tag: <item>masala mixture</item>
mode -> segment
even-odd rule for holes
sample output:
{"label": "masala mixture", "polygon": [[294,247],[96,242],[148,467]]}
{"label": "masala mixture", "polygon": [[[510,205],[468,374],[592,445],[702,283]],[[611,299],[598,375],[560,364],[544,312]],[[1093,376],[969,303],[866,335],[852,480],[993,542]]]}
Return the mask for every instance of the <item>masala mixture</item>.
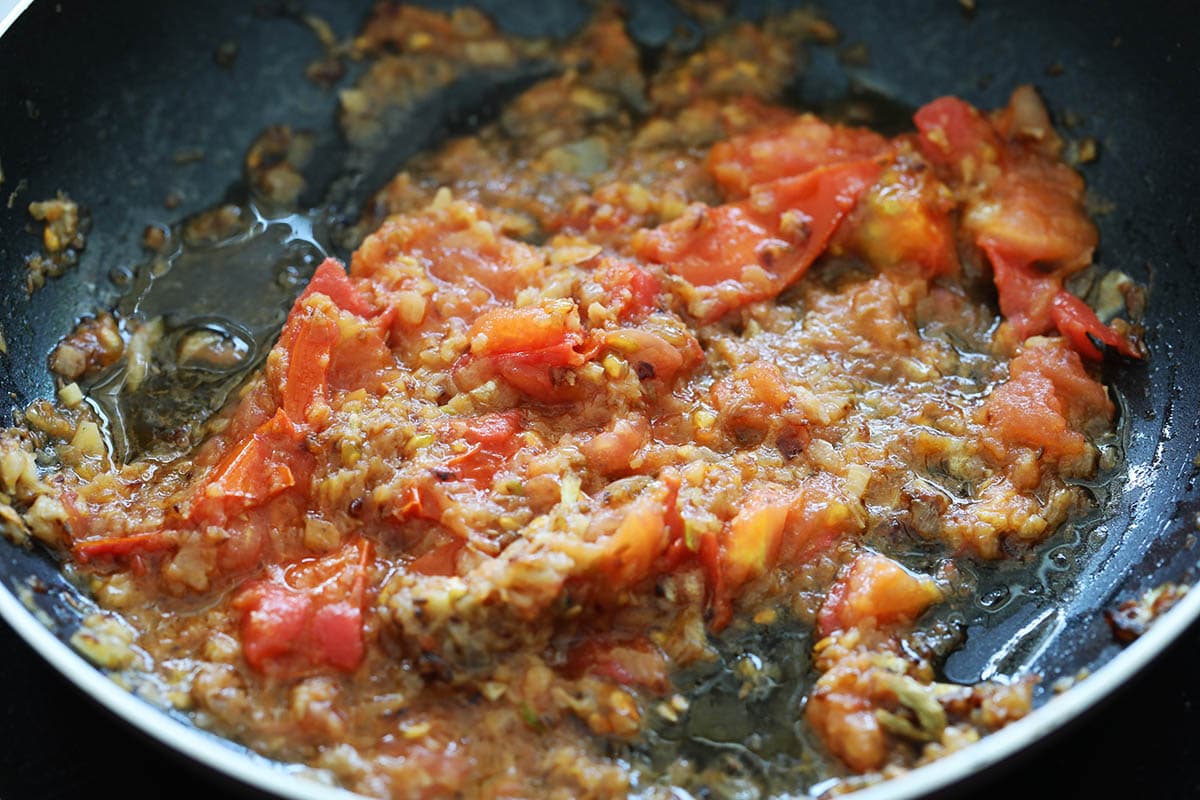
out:
{"label": "masala mixture", "polygon": [[[546,58],[558,68],[507,102],[494,120],[415,157],[378,193],[351,232],[358,244],[348,265],[326,258],[294,301],[276,344],[216,414],[194,413],[195,435],[162,429],[167,448],[119,458],[86,389],[119,369],[128,387],[154,376],[162,324],[104,316],[83,321],[50,358],[61,384],[57,403],[37,401],[0,438],[0,519],[10,540],[48,545],[103,609],[77,639],[80,649],[134,689],[271,758],[306,766],[307,776],[374,797],[639,797],[835,794],[885,779],[964,747],[1030,711],[1036,675],[959,686],[940,679],[939,666],[963,633],[935,611],[971,595],[970,573],[1024,555],[1091,504],[1084,482],[1113,469],[1114,405],[1095,368],[1103,359],[1143,358],[1136,328],[1076,294],[1097,242],[1080,175],[1063,161],[1064,144],[1033,87],[1016,87],[1006,107],[982,111],[955,97],[929,98],[898,136],[795,109],[782,101],[808,42],[827,40],[829,26],[808,13],[776,14],[759,23],[711,20],[705,41],[646,59],[615,10],[603,9],[573,38],[556,43],[508,36],[480,13],[380,4],[347,51],[368,65],[340,98],[340,125],[352,143],[387,138],[389,113],[464,73]],[[281,128],[251,148],[246,168],[258,200],[287,206],[303,194],[306,149]],[[243,357],[235,343],[213,332],[174,342],[177,361],[219,371]],[[220,238],[221,214],[203,220]],[[720,684],[723,707],[705,692]]]}

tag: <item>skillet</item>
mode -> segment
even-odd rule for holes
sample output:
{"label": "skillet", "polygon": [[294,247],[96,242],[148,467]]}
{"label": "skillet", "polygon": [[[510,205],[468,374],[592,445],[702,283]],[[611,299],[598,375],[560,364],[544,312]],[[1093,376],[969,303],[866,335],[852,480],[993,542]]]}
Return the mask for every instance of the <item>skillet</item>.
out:
{"label": "skillet", "polygon": [[[1069,570],[1046,561],[1037,580],[1008,581],[1009,597],[995,610],[977,615],[965,646],[945,663],[946,678],[962,681],[1032,669],[1048,676],[1038,699],[1046,707],[973,748],[880,789],[890,796],[920,796],[956,782],[1049,736],[1125,683],[1200,618],[1200,596],[1187,596],[1138,641],[1122,651],[1100,612],[1166,581],[1194,582],[1196,513],[1200,510],[1195,461],[1200,439],[1200,372],[1190,350],[1200,331],[1200,293],[1192,280],[1200,244],[1190,193],[1200,177],[1190,144],[1200,111],[1189,90],[1200,75],[1200,22],[1184,3],[1164,4],[1153,12],[1123,2],[1063,4],[1048,8],[1030,0],[981,6],[971,15],[954,4],[906,2],[842,4],[828,9],[845,42],[866,44],[868,64],[845,69],[834,50],[815,50],[796,99],[819,105],[845,95],[853,81],[909,106],[951,92],[986,108],[1001,105],[1014,84],[1033,81],[1061,117],[1079,118],[1066,135],[1098,139],[1101,159],[1083,170],[1093,194],[1104,206],[1098,263],[1127,272],[1151,290],[1147,320],[1148,364],[1113,369],[1107,377],[1122,401],[1128,476],[1114,487],[1101,519],[1046,543],[1068,555]],[[299,127],[328,127],[335,97],[297,77],[319,50],[311,33],[296,21],[299,5],[272,3],[159,4],[138,0],[115,7],[74,2],[36,3],[0,42],[0,312],[8,352],[0,357],[0,398],[7,412],[51,391],[44,358],[77,317],[114,304],[121,291],[111,273],[142,260],[138,243],[145,224],[173,222],[219,201],[239,172],[241,155],[262,127],[283,121]],[[264,790],[288,796],[316,796],[318,791],[121,693],[63,644],[75,627],[80,603],[48,558],[3,546],[0,557],[0,614],[56,668],[127,722],[208,766]],[[79,266],[27,298],[22,263],[36,245],[24,207],[61,189],[88,205],[93,226]],[[504,26],[524,34],[565,33],[587,16],[580,4],[482,3]],[[650,46],[660,43],[679,20],[665,3],[631,3],[634,32]],[[367,4],[312,1],[303,4],[344,35],[358,29]],[[34,602],[54,624],[48,629],[13,597],[32,574],[49,587]],[[1052,700],[1049,683],[1084,669],[1094,674],[1071,691]],[[230,40],[239,46],[231,67],[216,65],[213,53]],[[740,12],[756,16],[767,4],[744,3]],[[173,210],[162,205],[169,191],[182,200]],[[202,149],[202,161],[180,157]]]}

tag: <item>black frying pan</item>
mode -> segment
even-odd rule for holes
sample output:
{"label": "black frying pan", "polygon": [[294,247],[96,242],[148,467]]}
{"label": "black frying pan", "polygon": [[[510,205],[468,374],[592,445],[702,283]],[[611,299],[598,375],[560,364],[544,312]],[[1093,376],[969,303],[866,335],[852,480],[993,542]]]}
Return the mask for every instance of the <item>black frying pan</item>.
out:
{"label": "black frying pan", "polygon": [[[1200,293],[1194,280],[1200,245],[1192,195],[1200,180],[1193,139],[1200,117],[1194,89],[1200,76],[1200,16],[1187,4],[980,2],[972,13],[956,2],[892,1],[839,4],[827,10],[848,44],[865,43],[871,56],[867,65],[845,68],[837,60],[837,48],[818,50],[796,92],[799,101],[822,105],[864,85],[909,106],[951,92],[985,107],[1000,106],[1016,83],[1037,83],[1053,110],[1075,122],[1068,136],[1097,138],[1101,159],[1083,170],[1093,194],[1111,209],[1101,217],[1100,264],[1122,269],[1151,288],[1147,322],[1148,364],[1112,370],[1108,378],[1124,402],[1129,470],[1097,523],[1046,544],[1066,548],[1073,568],[1022,587],[1001,611],[978,615],[965,647],[944,665],[947,678],[969,682],[986,673],[1033,669],[1050,677],[1037,700],[1046,707],[973,748],[883,788],[888,796],[914,796],[950,786],[1045,739],[1126,684],[1200,619],[1200,595],[1186,598],[1141,639],[1122,650],[1100,612],[1165,581],[1193,582],[1200,555],[1193,547],[1200,500],[1194,459],[1200,446],[1200,373],[1191,345],[1200,335]],[[328,129],[335,97],[299,77],[320,48],[294,12],[315,11],[344,36],[360,25],[367,3],[333,1],[164,3],[138,1],[116,4],[37,2],[0,41],[0,318],[8,352],[0,357],[0,404],[5,412],[51,392],[45,356],[77,317],[114,304],[120,292],[112,271],[139,263],[141,230],[147,223],[170,223],[220,200],[240,173],[241,155],[257,133],[271,123]],[[6,592],[0,592],[0,614],[68,679],[135,728],[191,756],[204,768],[277,793],[297,794],[305,785],[124,695],[63,645],[78,616],[71,591],[46,557],[0,544],[0,583],[14,591],[36,575],[48,588],[33,600],[54,623],[47,629]],[[89,207],[93,227],[79,266],[28,298],[23,289],[23,259],[38,243],[23,209],[63,188]],[[566,32],[587,15],[578,3],[483,2],[506,27],[537,36]],[[662,41],[680,20],[665,3],[630,3],[634,31],[650,47]],[[1086,668],[1093,676],[1054,700],[1048,683]],[[220,66],[213,56],[228,41],[238,45],[232,66]],[[758,15],[765,3],[745,3],[740,12]],[[183,202],[169,211],[162,202],[170,192]],[[182,157],[201,149],[203,160]]]}

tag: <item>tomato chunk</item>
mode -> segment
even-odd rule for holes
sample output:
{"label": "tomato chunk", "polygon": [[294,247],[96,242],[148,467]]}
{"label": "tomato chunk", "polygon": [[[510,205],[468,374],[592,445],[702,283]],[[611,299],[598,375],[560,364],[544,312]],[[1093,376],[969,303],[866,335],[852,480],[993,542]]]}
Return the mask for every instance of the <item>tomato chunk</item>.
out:
{"label": "tomato chunk", "polygon": [[816,168],[838,163],[868,159],[878,155],[888,148],[887,140],[875,132],[865,129],[827,123],[810,114],[804,114],[783,125],[732,137],[714,144],[706,160],[707,169],[728,197],[745,197],[753,186],[782,178],[800,175]]}
{"label": "tomato chunk", "polygon": [[1034,339],[1025,346],[1010,363],[1010,378],[1020,379],[1028,373],[1039,374],[1047,378],[1053,385],[1055,393],[1062,402],[1072,427],[1082,427],[1097,418],[1107,421],[1112,419],[1115,409],[1104,386],[1086,371],[1079,355],[1060,340],[1050,339]]}
{"label": "tomato chunk", "polygon": [[898,162],[885,169],[878,182],[865,193],[853,218],[847,222],[849,244],[876,268],[886,269],[915,264],[925,278],[954,273],[959,269],[954,224],[951,216],[954,206],[949,189],[933,175],[924,162],[914,158],[902,164]]}
{"label": "tomato chunk", "polygon": [[459,366],[458,372],[467,382],[476,384],[496,375],[532,398],[550,403],[572,399],[576,394],[573,387],[559,381],[556,371],[579,368],[595,354],[597,347],[581,330],[577,308],[570,300],[550,300],[540,305],[519,308],[501,307],[482,313],[469,330],[471,350]]}
{"label": "tomato chunk", "polygon": [[245,613],[242,623],[241,634],[244,656],[252,668],[264,673],[281,656],[291,654],[302,639],[312,613],[312,599],[283,585],[270,583],[248,590],[234,604],[243,606]]}
{"label": "tomato chunk", "polygon": [[749,580],[764,573],[776,564],[783,537],[784,530],[794,499],[785,495],[762,493],[747,498],[731,522],[722,551],[722,567],[725,585],[730,591],[734,591]]}
{"label": "tomato chunk", "polygon": [[996,387],[988,399],[986,405],[987,424],[990,432],[1009,447],[1027,447],[1039,451],[1048,459],[1075,458],[1083,452],[1087,444],[1084,436],[1070,427],[1061,401],[1055,392],[1053,383],[1039,372],[1028,372]]}
{"label": "tomato chunk", "polygon": [[695,287],[712,287],[728,282],[737,285],[736,296],[718,295],[697,313],[705,321],[713,321],[727,312],[751,302],[773,297],[800,278],[823,252],[837,228],[878,175],[883,165],[875,161],[859,161],[825,167],[800,175],[757,186],[748,199],[716,207],[693,206],[690,213],[655,229],[640,232],[633,240],[634,251],[642,259],[663,265]]}
{"label": "tomato chunk", "polygon": [[289,420],[289,416],[281,409],[251,435],[234,447],[196,488],[187,518],[194,523],[220,524],[229,518],[264,503],[272,497],[297,484],[299,476],[306,477],[311,465],[311,456],[302,448],[303,432]]}
{"label": "tomato chunk", "polygon": [[822,635],[827,635],[836,630],[854,627],[870,619],[881,625],[901,624],[913,621],[931,605],[942,600],[942,593],[932,578],[914,573],[890,558],[868,551],[857,556],[846,573],[835,584],[818,614],[818,626]]}
{"label": "tomato chunk", "polygon": [[363,618],[361,606],[345,601],[338,601],[313,610],[309,624],[314,654],[318,660],[340,671],[350,672],[357,668],[364,655],[364,645],[362,632]]}
{"label": "tomato chunk", "polygon": [[316,669],[330,668],[351,673],[361,664],[365,653],[363,634],[363,609],[366,581],[365,572],[371,556],[370,544],[362,541],[347,546],[343,551],[321,558],[298,563],[288,570],[277,570],[267,579],[250,584],[241,590],[231,604],[242,613],[240,632],[244,657],[251,668],[261,673],[294,678]]}
{"label": "tomato chunk", "polygon": [[1076,173],[1064,165],[1039,156],[1018,151],[1009,160],[1004,171],[992,179],[986,187],[968,201],[964,210],[963,227],[982,247],[1002,250],[1011,258],[1030,263],[1037,262],[1068,275],[1089,264],[1099,236],[1083,205],[1083,181]]}
{"label": "tomato chunk", "polygon": [[327,375],[333,349],[339,338],[337,321],[319,310],[308,306],[301,306],[289,321],[281,342],[287,354],[287,367],[280,391],[282,408],[291,419],[301,422],[308,421],[311,410],[328,405]]}
{"label": "tomato chunk", "polygon": [[1093,309],[1082,300],[1063,289],[1054,296],[1051,306],[1051,316],[1055,326],[1077,352],[1090,359],[1098,361],[1103,359],[1105,350],[1112,350],[1131,358],[1141,358],[1140,354],[1130,341],[1109,326],[1100,321]]}
{"label": "tomato chunk", "polygon": [[386,379],[396,367],[396,359],[387,345],[384,332],[374,325],[356,320],[347,325],[344,316],[339,325],[339,336],[329,355],[329,364],[325,374],[325,396],[340,391],[353,391],[359,389],[380,393],[384,390]]}
{"label": "tomato chunk", "polygon": [[616,529],[602,544],[603,552],[599,567],[609,579],[611,588],[617,590],[628,588],[649,575],[657,558],[665,551],[669,542],[667,527],[664,520],[665,510],[661,496],[649,495],[634,502]]}
{"label": "tomato chunk", "polygon": [[643,317],[657,306],[658,296],[662,290],[662,284],[658,276],[644,267],[628,261],[613,259],[606,259],[596,272],[598,282],[607,289],[611,303],[617,307],[620,319],[633,319]]}
{"label": "tomato chunk", "polygon": [[467,542],[456,536],[452,536],[448,540],[435,546],[411,562],[408,566],[409,570],[418,574],[434,576],[449,576],[457,574],[457,564],[458,556]]}
{"label": "tomato chunk", "polygon": [[1131,358],[1140,358],[1141,354],[1130,340],[1112,327],[1102,323],[1090,307],[1063,287],[1059,275],[1044,272],[1033,265],[1012,257],[994,245],[988,244],[983,247],[992,264],[1001,312],[1019,340],[1057,330],[1079,354],[1092,360],[1102,360],[1104,356],[1101,346]]}
{"label": "tomato chunk", "polygon": [[570,335],[581,330],[575,304],[569,301],[549,301],[540,305],[523,307],[501,307],[485,312],[474,322],[468,333],[472,355],[481,356],[536,352],[561,345]]}
{"label": "tomato chunk", "polygon": [[1078,429],[1097,419],[1106,421],[1112,418],[1114,409],[1104,387],[1086,373],[1079,355],[1061,340],[1032,338],[1010,364],[1010,379],[994,389],[984,405],[985,420],[990,437],[1002,449],[1024,447],[1039,450],[1047,460],[1071,460],[1083,455],[1087,447],[1087,439]]}
{"label": "tomato chunk", "polygon": [[847,497],[837,479],[829,475],[818,475],[806,479],[793,489],[776,488],[760,490],[743,499],[739,510],[720,537],[711,534],[703,535],[696,544],[697,554],[705,573],[712,617],[709,625],[718,632],[731,621],[733,601],[739,589],[746,583],[783,565],[801,564],[827,549],[840,537],[862,527],[861,517],[853,509],[854,501]]}
{"label": "tomato chunk", "polygon": [[997,291],[999,307],[1001,312],[1019,340],[1048,332],[1053,327],[1052,312],[1052,302],[1060,287],[1058,280],[1022,259],[1012,257],[997,246],[989,243],[982,247],[993,267],[993,278]]}
{"label": "tomato chunk", "polygon": [[326,258],[317,268],[305,289],[296,300],[291,313],[296,314],[307,299],[315,294],[322,294],[329,298],[338,308],[363,317],[371,316],[374,310],[371,304],[363,297],[347,274],[340,262],[333,258]]}
{"label": "tomato chunk", "polygon": [[418,215],[396,215],[388,218],[353,254],[350,274],[355,277],[387,272],[379,268],[402,253],[416,260],[434,280],[462,287],[477,286],[498,300],[511,300],[518,289],[527,284],[543,268],[544,256],[534,247],[499,234],[484,208],[465,201],[454,201],[443,207],[434,208]]}
{"label": "tomato chunk", "polygon": [[567,656],[566,673],[574,678],[590,673],[607,678],[625,686],[646,688],[656,693],[664,693],[670,686],[666,659],[661,650],[650,640],[643,636],[626,638],[604,637],[589,638],[572,648]]}
{"label": "tomato chunk", "polygon": [[496,473],[513,455],[520,447],[522,443],[518,435],[521,431],[520,412],[511,410],[451,421],[451,431],[467,443],[469,448],[464,452],[451,458],[447,465],[461,477],[481,488],[489,487]]}
{"label": "tomato chunk", "polygon": [[990,121],[973,106],[957,97],[945,96],[927,103],[914,114],[914,122],[919,133],[919,145],[923,155],[936,164],[950,167],[961,177],[968,177],[973,168],[986,161],[996,161],[1001,143]]}
{"label": "tomato chunk", "polygon": [[119,536],[81,541],[75,544],[72,549],[74,556],[83,563],[102,558],[122,558],[169,549],[175,546],[175,540],[164,531],[149,531]]}

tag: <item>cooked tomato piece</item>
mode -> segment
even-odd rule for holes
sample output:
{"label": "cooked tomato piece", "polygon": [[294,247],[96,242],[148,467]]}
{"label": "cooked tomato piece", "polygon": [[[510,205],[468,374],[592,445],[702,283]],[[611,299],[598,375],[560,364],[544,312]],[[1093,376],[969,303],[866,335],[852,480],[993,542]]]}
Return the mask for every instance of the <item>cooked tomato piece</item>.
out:
{"label": "cooked tomato piece", "polygon": [[546,302],[536,306],[495,308],[484,313],[474,322],[468,333],[472,356],[503,355],[518,353],[532,353],[561,345],[569,335],[580,330],[578,311],[570,300]]}
{"label": "cooked tomato piece", "polygon": [[946,96],[934,100],[921,107],[913,116],[919,135],[918,139],[922,154],[933,163],[949,167],[961,178],[970,178],[973,172],[984,163],[997,161],[1001,143],[990,121],[972,105],[956,97]]}
{"label": "cooked tomato piece", "polygon": [[1018,340],[1048,332],[1053,325],[1052,312],[1053,299],[1060,289],[1060,283],[1054,275],[1045,272],[1022,259],[1013,257],[999,247],[989,243],[982,247],[993,267],[993,278],[997,291],[999,308]]}
{"label": "cooked tomato piece", "polygon": [[495,358],[494,365],[500,376],[511,385],[530,397],[548,403],[557,403],[577,398],[578,393],[569,382],[559,382],[556,378],[555,370],[577,368],[587,362],[593,349],[582,337],[572,336],[569,340],[557,345],[530,352],[507,354]]}
{"label": "cooked tomato piece", "polygon": [[373,551],[366,541],[346,545],[342,551],[329,556],[297,563],[287,570],[273,572],[270,578],[249,584],[234,597],[231,605],[241,611],[241,641],[246,662],[257,672],[294,678],[315,669],[326,668],[347,672],[356,670],[364,657],[363,618],[367,568]]}
{"label": "cooked tomato piece", "polygon": [[1004,251],[990,244],[984,248],[992,264],[1000,309],[1018,341],[1057,329],[1078,353],[1092,360],[1101,360],[1105,354],[1098,345],[1131,358],[1140,358],[1141,354],[1129,339],[1112,327],[1102,323],[1090,307],[1063,287],[1058,275],[1045,272],[1033,265],[1011,257]]}
{"label": "cooked tomato piece", "polygon": [[345,311],[364,317],[373,316],[374,308],[359,291],[352,280],[346,273],[340,262],[333,258],[326,258],[318,267],[305,289],[297,299],[292,310],[293,314],[297,313],[306,300],[315,294],[322,294],[329,298],[335,306]]}
{"label": "cooked tomato piece", "polygon": [[378,326],[356,320],[348,324],[344,316],[339,322],[339,336],[330,353],[326,379],[327,391],[331,393],[363,389],[376,393],[384,391],[387,379],[395,374],[396,360],[386,342],[386,333]]}
{"label": "cooked tomato piece", "polygon": [[320,662],[343,672],[350,672],[357,668],[364,656],[363,627],[363,613],[360,605],[342,600],[319,607],[312,611],[309,629],[314,655]]}
{"label": "cooked tomato piece", "polygon": [[596,276],[599,283],[608,290],[609,300],[618,310],[619,317],[625,320],[641,318],[658,306],[658,297],[662,289],[662,283],[658,276],[644,267],[622,259],[606,259],[596,270]]}
{"label": "cooked tomato piece", "polygon": [[840,480],[832,475],[819,474],[801,481],[796,501],[791,510],[779,551],[779,562],[785,564],[798,564],[810,559],[825,551],[846,535],[861,531],[864,523],[859,502],[848,497]]}
{"label": "cooked tomato piece", "polygon": [[73,545],[72,552],[77,559],[83,563],[102,558],[125,558],[169,549],[174,547],[176,543],[174,538],[164,531],[149,531],[112,537],[80,541]]}
{"label": "cooked tomato piece", "polygon": [[722,548],[722,567],[725,585],[729,591],[735,591],[746,582],[761,575],[776,565],[786,523],[795,499],[787,494],[764,491],[747,497],[732,520]]}
{"label": "cooked tomato piece", "polygon": [[714,632],[722,631],[733,619],[733,597],[725,583],[725,571],[722,567],[721,542],[717,533],[705,532],[698,537],[698,541],[694,542],[695,551],[705,576],[706,586],[706,604],[710,614],[709,625]]}
{"label": "cooked tomato piece", "polygon": [[698,543],[698,555],[706,574],[712,618],[710,624],[715,631],[723,628],[731,620],[733,599],[743,584],[783,565],[799,565],[832,546],[839,538],[862,527],[862,520],[852,509],[852,503],[836,480],[830,475],[817,475],[803,481],[794,488],[765,488],[744,498],[737,512],[721,536],[705,535]]}
{"label": "cooked tomato piece", "polygon": [[782,178],[797,176],[822,166],[872,158],[886,151],[890,145],[884,137],[867,129],[827,123],[811,114],[803,114],[784,124],[732,137],[712,145],[705,165],[727,197],[745,197],[753,186]]}
{"label": "cooked tomato piece", "polygon": [[989,431],[1008,446],[1028,447],[1039,451],[1048,459],[1074,458],[1082,453],[1087,444],[1084,436],[1068,426],[1065,409],[1054,390],[1054,384],[1042,373],[1028,372],[997,386],[989,397],[986,406],[986,417]]}
{"label": "cooked tomato piece", "polygon": [[868,551],[857,556],[849,568],[832,587],[818,615],[818,627],[823,637],[837,630],[851,628],[870,620],[879,625],[903,624],[913,621],[931,605],[942,600],[942,593],[932,578],[914,573],[888,557]]}
{"label": "cooked tomato piece", "polygon": [[[854,770],[860,772],[873,772],[882,767],[888,754],[886,733],[880,724],[870,701],[852,692],[854,685],[851,680],[844,680],[850,685],[847,691],[822,691],[825,687],[819,684],[805,707],[805,718],[834,754]],[[830,677],[828,673],[821,679],[823,683]]]}
{"label": "cooked tomato piece", "polygon": [[196,488],[187,518],[191,522],[205,524],[220,524],[229,518],[263,503],[283,491],[297,484],[299,478],[306,478],[311,466],[311,456],[303,449],[303,431],[292,422],[281,408],[271,419],[264,423],[250,436],[233,447]]}
{"label": "cooked tomato piece", "polygon": [[576,397],[574,387],[561,383],[555,371],[581,367],[594,355],[596,347],[581,330],[576,306],[569,300],[552,300],[537,306],[496,308],[481,315],[468,332],[472,348],[460,367],[460,374],[472,373],[471,382],[479,382],[491,375],[498,375],[515,388],[537,400],[553,403]]}
{"label": "cooked tomato piece", "polygon": [[418,484],[407,487],[396,499],[389,509],[391,515],[395,520],[402,522],[412,519],[424,519],[432,521],[440,520],[443,508],[442,496],[426,485]]}
{"label": "cooked tomato piece", "polygon": [[695,287],[713,287],[727,283],[736,285],[736,295],[719,295],[699,314],[704,321],[712,321],[731,310],[751,302],[773,297],[800,278],[826,247],[837,228],[878,175],[883,165],[874,160],[851,162],[817,169],[805,174],[757,186],[746,200],[715,207],[693,206],[690,213],[656,229],[639,232],[632,242],[638,257],[662,265]]}
{"label": "cooked tomato piece", "polygon": [[1082,455],[1087,447],[1087,439],[1078,429],[1092,419],[1110,420],[1114,411],[1104,387],[1086,374],[1079,356],[1060,340],[1032,338],[1010,364],[1010,379],[994,389],[984,405],[985,420],[990,434],[1003,448],[1026,447],[1040,451],[1049,460],[1072,460]]}
{"label": "cooked tomato piece", "polygon": [[[480,287],[497,300],[511,301],[517,289],[528,284],[543,267],[544,258],[535,248],[500,234],[483,209],[471,203],[456,201],[418,215],[399,215],[388,218],[355,252],[351,264],[351,276],[385,277],[388,271],[379,269],[400,254],[417,261],[436,281],[462,289]],[[472,307],[477,314],[483,307],[478,303],[463,303],[454,308],[467,319]]]}
{"label": "cooked tomato piece", "polygon": [[733,416],[750,416],[766,425],[772,416],[778,414],[791,398],[785,379],[776,364],[760,361],[756,361],[740,367],[732,374],[714,383],[711,393],[714,405],[719,412]]}
{"label": "cooked tomato piece", "polygon": [[498,469],[506,463],[521,446],[520,431],[520,411],[510,410],[451,421],[451,432],[467,443],[468,447],[466,451],[451,458],[447,464],[457,475],[476,484],[480,488],[489,488]]}
{"label": "cooked tomato piece", "polygon": [[611,477],[628,474],[633,471],[630,465],[635,453],[649,441],[649,423],[641,414],[631,414],[629,417],[616,419],[604,429],[589,436],[585,434],[579,444],[580,451],[588,461],[590,468],[602,475]]}
{"label": "cooked tomato piece", "polygon": [[312,613],[313,599],[279,583],[266,583],[246,589],[235,599],[234,606],[243,609],[241,636],[244,656],[251,667],[260,672],[266,672],[280,656],[291,655],[303,638]]}
{"label": "cooked tomato piece", "polygon": [[280,405],[290,419],[304,424],[312,413],[319,414],[328,407],[328,394],[327,375],[333,349],[339,340],[338,321],[319,306],[301,305],[293,313],[281,337],[280,347],[286,355],[287,365],[280,389]]}
{"label": "cooked tomato piece", "polygon": [[629,587],[651,574],[655,562],[665,551],[669,542],[667,529],[664,518],[665,510],[662,497],[656,494],[642,497],[633,503],[615,531],[602,542],[602,555],[599,561],[599,568],[611,581],[609,588],[615,592]]}
{"label": "cooked tomato piece", "polygon": [[457,563],[459,555],[466,544],[465,540],[451,534],[446,534],[447,540],[433,547],[409,563],[408,569],[413,572],[424,575],[437,576],[449,576],[457,574]]}
{"label": "cooked tomato piece", "polygon": [[1068,275],[1089,264],[1099,236],[1083,205],[1083,182],[1076,172],[1060,163],[1029,153],[1019,153],[1011,158],[1004,171],[993,178],[982,191],[968,200],[963,216],[963,228],[982,248],[1002,251],[1011,258],[1030,263],[1038,262]]}
{"label": "cooked tomato piece", "polygon": [[1051,316],[1055,326],[1077,352],[1088,358],[1098,361],[1103,359],[1105,351],[1111,350],[1131,358],[1140,358],[1141,354],[1128,339],[1109,326],[1100,321],[1094,310],[1078,297],[1063,289],[1054,296],[1051,306]]}
{"label": "cooked tomato piece", "polygon": [[1079,354],[1060,340],[1042,338],[1029,341],[1009,364],[1010,379],[1020,379],[1029,374],[1039,375],[1048,379],[1053,386],[1054,393],[1062,403],[1072,427],[1083,427],[1097,418],[1106,422],[1112,419],[1115,409],[1105,387],[1087,372]]}
{"label": "cooked tomato piece", "polygon": [[1032,85],[1026,84],[1015,87],[1010,97],[1008,104],[991,115],[993,125],[997,133],[1009,141],[1023,146],[1048,158],[1057,159],[1061,155],[1062,141],[1055,130],[1048,111],[1038,92]]}

